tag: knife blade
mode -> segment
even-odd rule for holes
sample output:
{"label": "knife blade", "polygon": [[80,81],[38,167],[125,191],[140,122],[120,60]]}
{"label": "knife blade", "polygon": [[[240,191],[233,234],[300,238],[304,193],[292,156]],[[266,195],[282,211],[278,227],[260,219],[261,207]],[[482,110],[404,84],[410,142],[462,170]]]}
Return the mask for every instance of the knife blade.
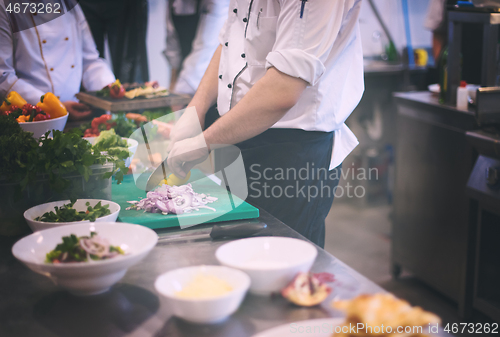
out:
{"label": "knife blade", "polygon": [[193,231],[189,231],[186,233],[176,234],[163,236],[158,239],[158,243],[166,243],[180,241],[189,241],[201,239],[208,239],[212,240],[227,239],[245,238],[256,234],[267,228],[267,224],[260,222],[255,223],[246,223],[234,225],[229,225],[223,226],[219,225],[215,225],[211,228],[207,228],[202,230]]}
{"label": "knife blade", "polygon": [[161,182],[164,178],[166,181],[168,174],[169,176],[171,172],[165,167],[165,163],[166,159],[161,164],[161,165],[157,167],[149,177],[147,181],[145,191],[148,192],[152,190],[157,187]]}
{"label": "knife blade", "polygon": [[[157,167],[149,177],[146,184],[146,192],[150,191],[157,187],[163,179],[167,180],[167,172],[165,164],[166,159],[160,163],[162,164]],[[144,126],[141,126],[141,129],[146,147],[148,152],[149,159],[152,166],[154,162],[153,160],[151,150],[149,144],[148,138],[145,131]]]}

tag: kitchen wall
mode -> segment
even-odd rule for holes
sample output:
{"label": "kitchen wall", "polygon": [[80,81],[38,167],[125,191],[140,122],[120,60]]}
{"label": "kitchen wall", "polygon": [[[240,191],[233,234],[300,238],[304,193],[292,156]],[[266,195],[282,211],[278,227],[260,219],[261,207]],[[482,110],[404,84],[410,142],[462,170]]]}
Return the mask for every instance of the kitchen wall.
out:
{"label": "kitchen wall", "polygon": [[[369,56],[380,55],[388,41],[371,8],[368,1],[363,1],[360,16],[360,25],[364,55]],[[373,0],[385,24],[392,35],[397,48],[401,51],[406,45],[406,40],[404,20],[401,0]],[[427,48],[431,46],[431,32],[424,28],[424,22],[429,0],[408,0],[408,4],[410,16],[410,25],[412,44],[414,48],[421,47]]]}

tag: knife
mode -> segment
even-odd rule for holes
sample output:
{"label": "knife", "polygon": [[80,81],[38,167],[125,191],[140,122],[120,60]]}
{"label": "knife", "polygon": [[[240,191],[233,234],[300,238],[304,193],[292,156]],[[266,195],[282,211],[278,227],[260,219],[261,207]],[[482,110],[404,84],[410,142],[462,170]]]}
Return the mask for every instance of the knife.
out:
{"label": "knife", "polygon": [[[163,179],[167,180],[167,173],[165,165],[166,158],[159,167],[157,167],[149,177],[146,183],[146,187],[145,189],[147,193],[157,187]],[[153,162],[152,155],[147,136],[143,125],[141,129],[146,147],[148,152],[149,160],[153,166]]]}
{"label": "knife", "polygon": [[[165,167],[165,162],[167,159],[161,163],[161,165],[157,167],[149,177],[146,184],[145,191],[148,192],[159,186],[159,185],[163,179],[167,180],[167,177],[171,172]],[[168,175],[167,174],[168,171]]]}
{"label": "knife", "polygon": [[223,226],[219,225],[215,225],[211,228],[195,231],[190,231],[185,233],[161,236],[158,240],[159,243],[166,243],[174,241],[188,241],[200,239],[209,239],[214,240],[243,238],[255,235],[256,234],[267,228],[267,224],[260,222],[254,223],[246,223],[234,225],[229,225]]}

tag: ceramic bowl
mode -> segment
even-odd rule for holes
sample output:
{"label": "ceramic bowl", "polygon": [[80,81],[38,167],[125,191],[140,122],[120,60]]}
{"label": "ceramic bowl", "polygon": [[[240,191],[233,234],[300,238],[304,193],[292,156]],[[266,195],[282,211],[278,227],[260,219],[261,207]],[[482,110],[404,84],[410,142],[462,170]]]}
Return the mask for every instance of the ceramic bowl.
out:
{"label": "ceramic bowl", "polygon": [[[24,217],[29,226],[34,232],[50,228],[68,225],[71,225],[83,223],[90,223],[90,221],[66,222],[44,222],[34,220],[38,217],[49,211],[54,211],[54,207],[60,207],[71,202],[68,200],[64,200],[62,201],[58,201],[42,204],[31,208],[24,212]],[[93,208],[100,200],[102,205],[109,205],[110,214],[96,219],[95,222],[114,222],[117,220],[121,207],[116,203],[111,201],[95,199],[78,199],[73,206],[77,211],[85,211],[87,208],[86,204],[88,201]]]}
{"label": "ceramic bowl", "polygon": [[[130,155],[125,161],[125,167],[129,167],[133,158],[138,147],[138,141],[133,139],[129,138],[122,137],[122,139],[126,140],[128,145],[128,149],[131,154]],[[93,145],[97,137],[84,137],[84,139],[88,141]]]}
{"label": "ceramic bowl", "polygon": [[[45,134],[48,131],[54,130],[63,131],[66,124],[68,117],[68,113],[64,116],[55,118],[42,121],[38,121],[19,123],[19,124],[24,131],[33,132],[33,137],[38,138]],[[49,136],[50,138],[52,135],[52,131]]]}
{"label": "ceramic bowl", "polygon": [[[102,293],[106,291],[123,277],[129,268],[144,258],[156,245],[158,237],[155,231],[143,226],[125,223],[114,223],[104,222],[102,223],[83,223],[52,228],[36,232],[21,239],[12,246],[12,254],[34,272],[47,276],[56,284],[76,295],[92,295]],[[100,261],[55,264],[45,263],[46,254],[51,251],[62,241],[62,237],[73,234],[77,236],[88,236],[92,230],[109,240],[110,244],[121,248],[126,254],[109,259]]]}
{"label": "ceramic bowl", "polygon": [[[165,297],[174,315],[183,319],[194,323],[205,324],[216,323],[225,319],[237,310],[245,296],[250,284],[250,278],[244,273],[238,270],[222,266],[194,266],[174,270],[161,275],[157,279],[155,283],[155,287],[158,292]],[[232,290],[225,294],[204,299],[193,299],[183,298],[176,295],[176,293],[181,290],[199,274],[212,275],[226,282],[231,286]]]}
{"label": "ceramic bowl", "polygon": [[257,237],[238,240],[227,243],[218,248],[216,252],[216,258],[223,265],[243,271],[250,276],[251,281],[250,292],[259,295],[269,295],[275,292],[279,292],[300,272],[308,272],[314,262],[317,255],[317,249],[313,244],[299,239],[283,237]]}

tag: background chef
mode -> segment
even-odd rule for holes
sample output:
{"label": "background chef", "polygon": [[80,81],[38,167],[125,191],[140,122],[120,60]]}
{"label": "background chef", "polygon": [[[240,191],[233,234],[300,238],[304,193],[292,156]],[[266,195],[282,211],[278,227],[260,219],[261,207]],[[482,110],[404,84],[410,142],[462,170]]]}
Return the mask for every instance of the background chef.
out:
{"label": "background chef", "polygon": [[[361,0],[321,0],[307,1],[287,0],[273,1],[259,0],[232,1],[229,7],[229,16],[219,36],[220,44],[215,53],[195,95],[189,105],[196,107],[200,123],[206,130],[197,136],[184,130],[174,130],[171,136],[174,143],[168,159],[169,167],[182,178],[192,166],[206,158],[208,149],[218,148],[218,144],[237,144],[241,151],[249,184],[259,180],[275,188],[285,188],[293,182],[287,180],[267,179],[254,173],[250,168],[271,169],[305,169],[312,167],[338,171],[343,160],[359,142],[344,123],[361,98],[364,89],[363,78],[363,60],[358,23]],[[294,195],[268,196],[251,192],[246,200],[261,207],[320,246],[324,245],[324,220],[330,209],[338,180],[330,175],[310,176],[300,181],[303,186],[330,189],[330,194],[311,198],[296,191]],[[217,100],[220,117],[211,125],[205,125],[207,109]]]}
{"label": "background chef", "polygon": [[99,90],[116,79],[114,75],[104,60],[100,58],[88,26],[82,11],[78,4],[72,9],[57,18],[37,26],[14,33],[11,28],[4,4],[0,4],[0,70],[0,97],[4,97],[11,91],[17,91],[29,104],[36,104],[42,95],[48,92],[54,93],[66,107],[72,118],[81,118],[89,116],[91,112],[90,108],[84,104],[78,103],[74,95],[80,91],[81,86],[90,91]]}
{"label": "background chef", "polygon": [[214,52],[219,44],[217,37],[226,19],[228,10],[229,0],[170,0],[167,18],[167,44],[164,53],[171,67],[170,91],[183,94],[194,94],[209,63]]}

